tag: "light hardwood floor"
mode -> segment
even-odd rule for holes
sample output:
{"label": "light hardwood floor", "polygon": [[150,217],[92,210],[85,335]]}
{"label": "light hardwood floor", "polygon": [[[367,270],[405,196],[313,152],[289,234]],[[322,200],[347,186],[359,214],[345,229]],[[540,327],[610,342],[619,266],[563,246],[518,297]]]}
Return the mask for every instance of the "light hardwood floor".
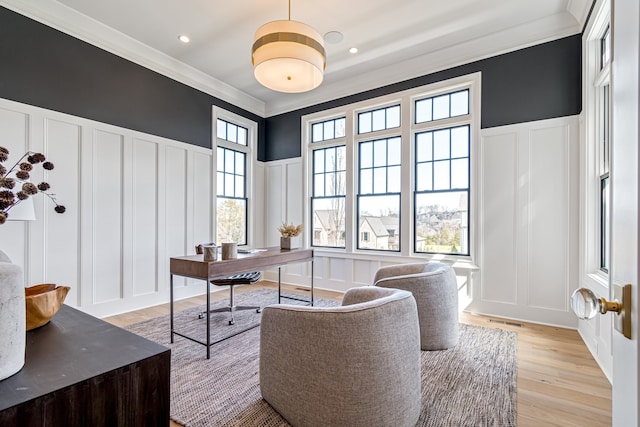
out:
{"label": "light hardwood floor", "polygon": [[[518,427],[559,426],[611,426],[611,386],[576,331],[562,328],[545,326],[484,316],[462,313],[460,321],[464,323],[513,331],[518,335],[517,355],[518,359],[517,390],[517,423]],[[124,326],[168,314],[169,304],[165,304],[103,319],[118,326]],[[204,305],[206,298],[202,296],[176,302],[175,309],[179,311],[190,307]],[[342,293],[316,290],[316,297],[341,301]],[[227,298],[228,292],[212,292],[212,302]],[[254,286],[237,288],[238,293],[254,290]],[[261,282],[264,287],[276,287],[271,283]],[[171,426],[179,426],[172,422]]]}

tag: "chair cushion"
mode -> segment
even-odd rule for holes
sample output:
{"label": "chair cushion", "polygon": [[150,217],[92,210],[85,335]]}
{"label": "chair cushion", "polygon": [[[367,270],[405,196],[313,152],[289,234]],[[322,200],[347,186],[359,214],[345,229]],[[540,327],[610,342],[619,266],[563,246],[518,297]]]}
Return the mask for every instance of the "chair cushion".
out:
{"label": "chair cushion", "polygon": [[211,280],[211,284],[218,286],[243,285],[255,283],[261,279],[262,273],[259,271],[255,272],[252,272],[237,274],[217,279]]}

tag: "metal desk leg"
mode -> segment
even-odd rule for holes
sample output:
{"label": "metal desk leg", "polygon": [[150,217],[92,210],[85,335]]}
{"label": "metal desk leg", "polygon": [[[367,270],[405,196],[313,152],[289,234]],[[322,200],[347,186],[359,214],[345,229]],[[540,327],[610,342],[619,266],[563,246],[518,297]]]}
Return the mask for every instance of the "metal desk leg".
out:
{"label": "metal desk leg", "polygon": [[206,330],[206,359],[210,359],[210,347],[211,343],[210,338],[210,315],[211,317],[210,310],[210,280],[208,277],[206,281],[207,283],[206,290],[207,294],[206,311],[206,323],[207,321]]}
{"label": "metal desk leg", "polygon": [[170,272],[170,342],[174,344],[174,292],[173,279],[174,275]]}
{"label": "metal desk leg", "polygon": [[278,267],[278,302],[280,305],[281,301],[281,267]]}
{"label": "metal desk leg", "polygon": [[314,304],[314,261],[312,258],[311,263],[311,301],[310,299],[311,304],[310,304],[313,308]]}

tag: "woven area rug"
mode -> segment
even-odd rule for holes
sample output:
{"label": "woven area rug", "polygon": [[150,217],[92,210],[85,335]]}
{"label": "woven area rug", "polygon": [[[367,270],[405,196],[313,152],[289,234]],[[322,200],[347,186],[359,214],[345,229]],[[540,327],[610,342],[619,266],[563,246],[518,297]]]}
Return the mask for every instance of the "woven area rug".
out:
{"label": "woven area rug", "polygon": [[[169,316],[159,318],[129,326],[130,331],[171,348],[171,419],[186,426],[290,426],[260,396],[258,366],[259,358],[259,326],[212,346],[210,360],[205,359],[205,347],[177,336],[173,345],[169,339]],[[417,426],[515,426],[516,360],[516,334],[512,332],[460,324],[460,343],[454,349],[432,352],[422,352],[422,394],[423,408]],[[252,311],[242,311],[235,314],[236,324],[232,326],[227,325],[229,313],[212,314],[211,327],[212,341],[259,323],[260,315]],[[206,320],[197,318],[203,307],[185,310],[175,315],[176,330],[204,340]],[[277,303],[277,292],[270,289],[261,289],[236,295],[237,305],[266,305]],[[337,305],[334,301],[315,299],[317,307]],[[223,301],[212,304],[212,308],[223,307],[228,302]],[[287,303],[299,303],[291,300],[282,300]]]}

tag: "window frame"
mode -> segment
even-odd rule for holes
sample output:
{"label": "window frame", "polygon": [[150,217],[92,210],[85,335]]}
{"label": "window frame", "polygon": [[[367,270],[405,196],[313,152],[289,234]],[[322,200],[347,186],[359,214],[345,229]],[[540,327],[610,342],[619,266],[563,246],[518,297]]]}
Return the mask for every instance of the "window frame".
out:
{"label": "window frame", "polygon": [[[255,225],[252,220],[255,209],[252,202],[255,198],[255,187],[253,178],[257,157],[257,123],[249,119],[215,106],[214,105],[212,117],[212,166],[213,186],[212,209],[213,233],[212,240],[216,240],[218,235],[217,224],[218,214],[217,210],[218,200],[222,198],[227,199],[241,199],[245,201],[245,242],[236,242],[242,246],[253,246],[255,241],[254,235]],[[222,148],[245,154],[244,177],[244,198],[219,196],[217,191],[218,183],[217,154],[218,148]],[[218,120],[246,129],[247,133],[247,145],[218,138]]]}
{"label": "window frame", "polygon": [[[607,243],[605,226],[610,224],[610,219],[603,213],[602,184],[604,179],[608,179],[608,166],[610,158],[611,132],[611,62],[613,55],[613,44],[609,45],[609,63],[602,64],[603,37],[611,27],[610,0],[598,0],[593,10],[593,16],[584,32],[583,41],[584,74],[583,85],[584,90],[585,134],[583,164],[581,175],[583,190],[581,194],[581,219],[582,227],[580,233],[581,244],[580,265],[580,273],[586,284],[595,286],[603,291],[608,290],[610,279],[608,269],[602,268],[604,264],[610,265],[610,259],[605,261],[603,252]],[[608,117],[603,117],[603,111],[607,102],[604,99],[604,86],[609,86],[608,95]],[[606,121],[609,127],[608,142],[603,136],[603,127]],[[603,143],[609,145],[604,148]]]}
{"label": "window frame", "polygon": [[[310,245],[319,251],[336,256],[341,253],[349,257],[360,254],[367,258],[374,256],[378,259],[435,259],[472,265],[476,250],[478,217],[471,215],[476,213],[477,195],[477,165],[478,159],[476,147],[480,132],[481,72],[471,74],[450,79],[310,114],[302,117],[302,145],[303,175],[305,182],[303,189],[305,227],[310,227],[313,214],[309,197],[312,193],[311,175],[313,170],[312,159],[312,150],[324,145],[339,144],[346,144],[347,162],[347,189],[345,201],[345,248],[329,248]],[[435,125],[442,126],[452,123],[458,124],[462,122],[470,125],[469,170],[469,218],[468,255],[416,252],[413,236],[414,230],[413,207],[414,209],[413,185],[415,174],[413,160],[415,155],[412,141],[415,133]],[[358,227],[358,168],[359,164],[358,143],[365,140],[375,140],[400,135],[402,147],[401,196],[398,228],[394,236],[401,242],[399,251],[377,251],[369,249],[358,249],[359,232]],[[450,93],[455,93],[469,88],[469,114],[462,119],[458,116],[419,124],[413,123],[415,100]],[[389,107],[400,104],[400,127],[381,130],[358,134],[358,113]],[[346,116],[345,131],[345,138],[337,140],[311,142],[311,124],[339,117]],[[305,239],[313,239],[313,230],[310,235],[305,234]]]}

